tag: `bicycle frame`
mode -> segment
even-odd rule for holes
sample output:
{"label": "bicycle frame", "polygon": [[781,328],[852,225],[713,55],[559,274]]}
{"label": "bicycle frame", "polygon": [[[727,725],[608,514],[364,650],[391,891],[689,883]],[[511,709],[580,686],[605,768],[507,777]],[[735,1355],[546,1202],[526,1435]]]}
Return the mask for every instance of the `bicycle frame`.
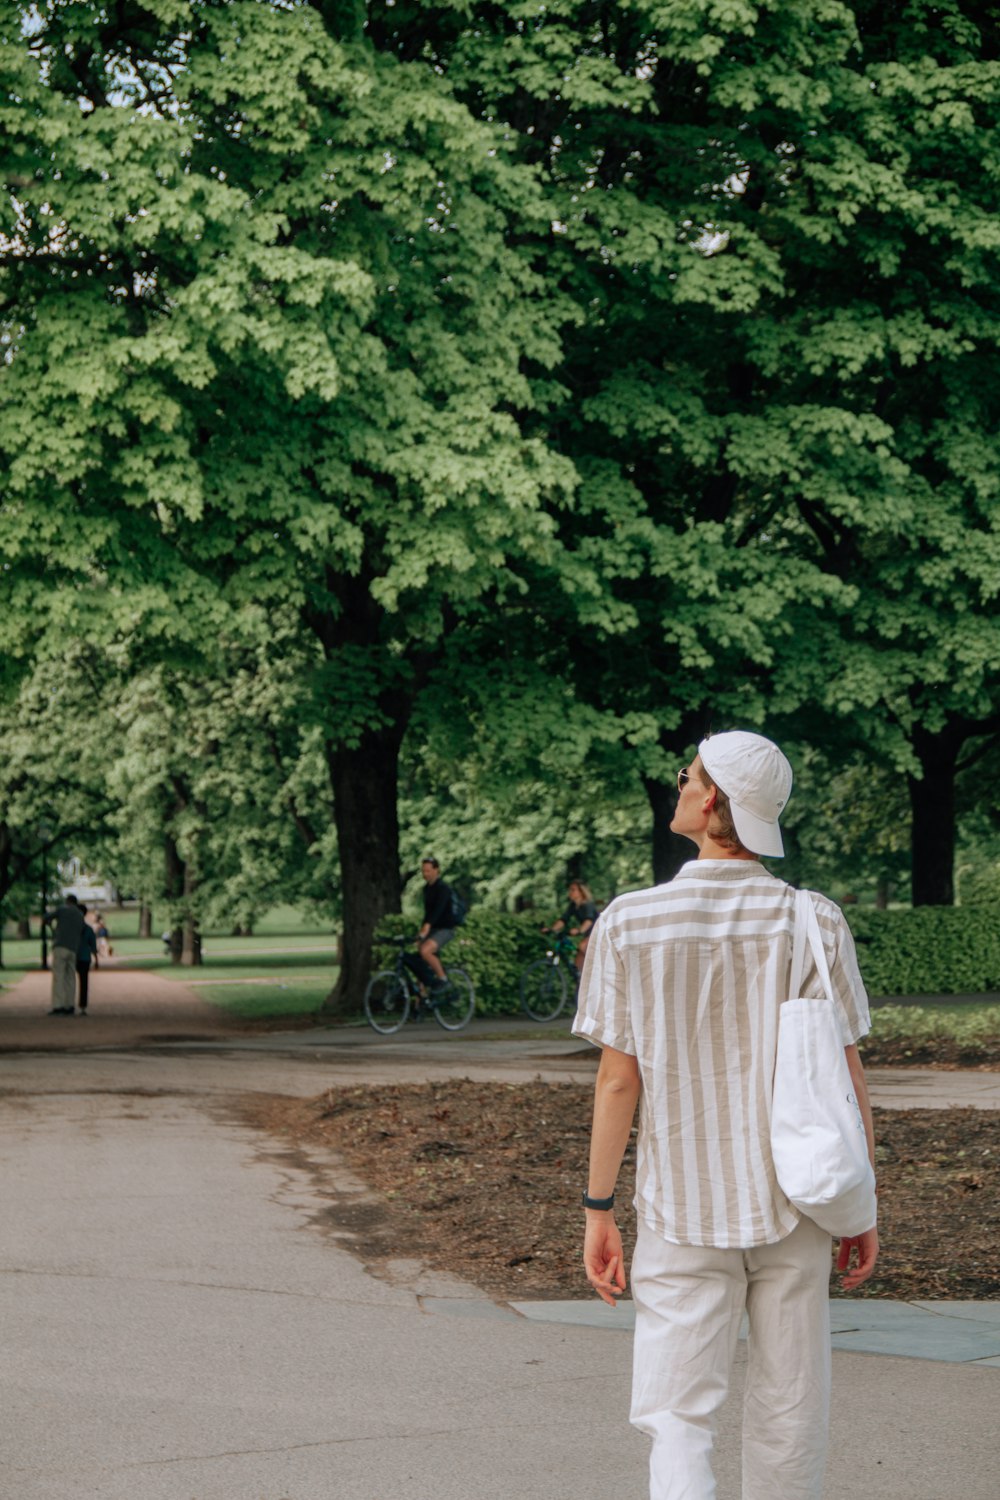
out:
{"label": "bicycle frame", "polygon": [[469,975],[459,966],[452,966],[444,985],[431,984],[427,992],[423,989],[422,975],[415,974],[411,966],[414,955],[409,950],[412,939],[408,937],[391,938],[397,949],[394,965],[373,973],[366,988],[364,1003],[366,1016],[373,1029],[387,1035],[399,1030],[411,1014],[417,1021],[430,1014],[443,1029],[453,1032],[462,1028],[473,1016],[475,1005],[475,990]]}

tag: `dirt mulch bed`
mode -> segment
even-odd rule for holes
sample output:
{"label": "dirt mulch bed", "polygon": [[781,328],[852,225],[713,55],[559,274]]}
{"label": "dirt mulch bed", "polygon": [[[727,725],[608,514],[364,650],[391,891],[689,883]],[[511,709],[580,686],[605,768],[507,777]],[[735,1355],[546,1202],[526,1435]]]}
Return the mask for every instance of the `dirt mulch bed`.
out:
{"label": "dirt mulch bed", "polygon": [[879,1039],[868,1036],[858,1045],[865,1067],[931,1067],[953,1070],[959,1068],[994,1072],[1000,1066],[1000,1038],[991,1037],[971,1042],[960,1042],[944,1037],[916,1041],[911,1038]]}
{"label": "dirt mulch bed", "polygon": [[[584,1085],[479,1083],[464,1080],[433,1084],[343,1087],[307,1101],[255,1096],[246,1101],[247,1121],[299,1147],[321,1147],[338,1153],[381,1198],[359,1227],[357,1252],[371,1261],[385,1256],[414,1257],[468,1280],[496,1298],[586,1298],[589,1294],[580,1263],[583,1212],[578,1197],[585,1182],[592,1090]],[[882,1252],[877,1276],[858,1295],[905,1299],[996,1299],[1000,1293],[1000,1112],[961,1110],[876,1111]],[[629,1205],[634,1185],[634,1153],[630,1148],[617,1185],[619,1202]],[[631,1210],[618,1216],[631,1255]]]}

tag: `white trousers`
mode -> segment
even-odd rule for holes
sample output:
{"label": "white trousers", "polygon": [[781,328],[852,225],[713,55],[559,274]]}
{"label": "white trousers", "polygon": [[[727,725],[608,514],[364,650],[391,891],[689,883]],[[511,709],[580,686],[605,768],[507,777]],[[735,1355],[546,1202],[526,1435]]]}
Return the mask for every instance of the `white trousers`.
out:
{"label": "white trousers", "polygon": [[717,1491],[710,1461],[718,1413],[726,1397],[743,1313],[749,1317],[748,1363],[743,1414],[743,1500],[821,1500],[829,1418],[830,1366],[829,1288],[831,1237],[806,1218],[781,1242],[748,1250],[674,1245],[641,1223],[630,1275],[636,1314],[631,1421],[652,1439],[649,1500],[714,1500]]}

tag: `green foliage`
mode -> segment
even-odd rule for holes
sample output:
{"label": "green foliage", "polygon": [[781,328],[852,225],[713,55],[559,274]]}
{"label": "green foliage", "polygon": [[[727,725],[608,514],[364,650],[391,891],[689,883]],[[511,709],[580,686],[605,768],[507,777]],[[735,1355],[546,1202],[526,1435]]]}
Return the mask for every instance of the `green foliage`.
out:
{"label": "green foliage", "polygon": [[[396,900],[401,865],[394,816],[371,838],[373,804],[396,806],[395,757],[410,725],[403,814],[493,900],[505,902],[584,859],[610,890],[645,879],[634,845],[643,788],[659,788],[708,725],[755,724],[829,750],[830,792],[796,854],[841,879],[840,809],[864,802],[865,877],[883,884],[903,873],[895,796],[890,836],[879,838],[866,764],[946,788],[960,747],[1000,726],[1000,322],[996,22],[970,3],[900,7],[834,0],[764,7],[749,0],[511,3],[182,4],[110,8],[85,0],[71,5],[0,4],[0,113],[8,194],[0,227],[0,683],[11,690],[69,635],[128,644],[131,687],[123,693],[122,856],[137,884],[152,877],[165,822],[210,911],[251,917],[256,894],[328,869],[342,859],[346,970],[362,965],[373,920]],[[273,674],[239,661],[227,699],[217,648],[242,608],[297,616],[275,641]],[[191,765],[167,765],[160,729],[127,716],[155,670],[182,684],[170,732]],[[267,769],[276,683],[288,690],[279,766]],[[272,834],[273,819],[317,824],[303,843]],[[315,646],[301,687],[302,627]],[[342,837],[330,833],[330,780]]]}
{"label": "green foliage", "polygon": [[[992,860],[987,860],[978,865],[970,863],[959,869],[959,896],[962,908],[988,908],[994,913],[1000,911],[1000,865]],[[975,917],[979,919],[980,914],[977,910]]]}
{"label": "green foliage", "polygon": [[840,902],[848,898],[871,905],[876,900],[905,899],[909,885],[910,812],[905,777],[874,763],[863,751],[847,756],[843,747],[785,743],[785,748],[795,768],[794,792],[782,821],[786,857],[773,866],[782,879],[824,891]]}
{"label": "green foliage", "polygon": [[[593,18],[583,5],[548,6],[527,27],[503,10],[476,20],[507,40],[519,66],[493,69],[466,38],[461,55],[488,107],[533,132],[524,148],[544,173],[557,210],[549,262],[576,294],[582,316],[563,336],[559,440],[581,476],[578,504],[562,516],[580,603],[571,621],[554,596],[535,619],[535,658],[555,672],[563,642],[582,622],[587,665],[574,679],[578,694],[616,724],[641,773],[658,781],[710,724],[749,723],[818,743],[935,785],[931,817],[946,825],[954,749],[1000,725],[998,581],[998,248],[992,197],[997,161],[996,27],[971,6],[920,7],[920,25],[866,1],[785,6],[639,3]],[[920,841],[921,865],[947,873],[949,853]],[[572,32],[580,67],[558,72]]]}
{"label": "green foliage", "polygon": [[1000,1061],[1000,1006],[949,1012],[914,1006],[887,1006],[876,1009],[872,1015],[872,1030],[859,1046],[868,1063],[910,1065],[938,1061],[969,1066]]}
{"label": "green foliage", "polygon": [[310,685],[318,654],[277,613],[265,619],[247,607],[232,616],[230,637],[217,641],[211,654],[212,674],[184,673],[158,665],[127,674],[112,712],[119,752],[106,781],[118,800],[115,837],[105,843],[104,859],[120,887],[132,890],[160,910],[161,925],[194,918],[201,924],[251,928],[260,914],[279,901],[316,901],[331,915],[336,903],[335,856],[320,730],[310,723]]}
{"label": "green foliage", "polygon": [[25,916],[38,913],[42,868],[46,864],[50,891],[58,885],[57,862],[100,845],[109,834],[113,805],[106,783],[108,724],[114,710],[114,695],[99,655],[83,644],[70,639],[60,660],[43,659],[0,706],[0,904],[3,915]]}
{"label": "green foliage", "polygon": [[[545,951],[539,935],[539,919],[532,915],[517,915],[476,907],[469,912],[465,922],[442,955],[446,969],[450,964],[467,969],[475,987],[477,1014],[501,1014],[518,1012],[520,1008],[519,976],[524,966]],[[413,936],[417,924],[402,917],[391,917],[382,922],[376,932],[374,968],[393,967],[397,948],[386,940],[401,936]]]}
{"label": "green foliage", "polygon": [[876,911],[851,907],[845,912],[856,941],[862,975],[870,994],[891,996],[986,993],[1000,990],[1000,919],[996,908],[944,908],[926,907],[910,910]]}

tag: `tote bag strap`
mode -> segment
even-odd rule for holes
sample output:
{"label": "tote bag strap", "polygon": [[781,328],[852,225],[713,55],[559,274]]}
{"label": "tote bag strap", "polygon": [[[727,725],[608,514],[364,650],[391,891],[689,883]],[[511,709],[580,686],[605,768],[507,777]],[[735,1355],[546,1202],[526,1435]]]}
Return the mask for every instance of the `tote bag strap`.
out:
{"label": "tote bag strap", "polygon": [[795,909],[793,943],[789,998],[797,998],[801,996],[804,979],[807,949],[811,954],[826,997],[833,999],[832,981],[820,931],[814,903],[808,891],[798,890],[795,894]]}

